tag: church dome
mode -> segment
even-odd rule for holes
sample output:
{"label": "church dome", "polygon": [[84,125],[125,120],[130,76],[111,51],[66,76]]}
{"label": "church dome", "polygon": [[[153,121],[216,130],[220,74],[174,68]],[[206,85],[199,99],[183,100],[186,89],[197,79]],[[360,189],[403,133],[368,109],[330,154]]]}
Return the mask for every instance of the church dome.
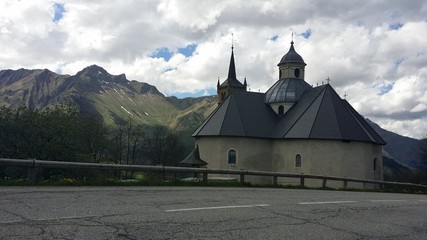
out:
{"label": "church dome", "polygon": [[284,78],[277,81],[265,94],[265,103],[291,102],[296,102],[300,99],[304,92],[312,88],[308,83],[301,79],[293,78]]}
{"label": "church dome", "polygon": [[294,43],[292,40],[291,45],[291,46],[289,50],[282,58],[278,65],[279,66],[283,64],[290,63],[298,63],[306,65],[303,59],[295,50],[293,44]]}

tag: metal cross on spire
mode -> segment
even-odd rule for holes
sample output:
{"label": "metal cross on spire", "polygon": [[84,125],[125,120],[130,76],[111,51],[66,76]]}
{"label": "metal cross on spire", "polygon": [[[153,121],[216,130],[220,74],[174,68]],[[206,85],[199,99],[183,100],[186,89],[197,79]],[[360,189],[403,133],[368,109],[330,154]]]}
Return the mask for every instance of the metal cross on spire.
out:
{"label": "metal cross on spire", "polygon": [[234,48],[234,35],[232,32],[231,35],[232,46],[231,47],[233,51]]}
{"label": "metal cross on spire", "polygon": [[328,77],[326,79],[328,85],[331,80],[329,77]]}

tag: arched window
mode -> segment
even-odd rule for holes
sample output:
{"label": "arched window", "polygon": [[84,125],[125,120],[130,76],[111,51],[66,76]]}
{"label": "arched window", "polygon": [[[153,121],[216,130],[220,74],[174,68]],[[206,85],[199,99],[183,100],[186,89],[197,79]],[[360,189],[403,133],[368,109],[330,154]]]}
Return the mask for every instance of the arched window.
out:
{"label": "arched window", "polygon": [[236,150],[231,149],[231,150],[228,151],[228,164],[236,164],[237,156]]}
{"label": "arched window", "polygon": [[281,104],[278,108],[278,113],[279,115],[283,115],[284,113],[284,106],[282,105]]}
{"label": "arched window", "polygon": [[373,161],[373,170],[376,171],[377,169],[377,165],[378,159],[375,157]]}
{"label": "arched window", "polygon": [[296,78],[299,78],[300,76],[300,70],[301,69],[297,68],[294,70],[294,74]]}
{"label": "arched window", "polygon": [[302,158],[300,154],[296,154],[295,159],[295,167],[296,167],[300,168],[302,164]]}

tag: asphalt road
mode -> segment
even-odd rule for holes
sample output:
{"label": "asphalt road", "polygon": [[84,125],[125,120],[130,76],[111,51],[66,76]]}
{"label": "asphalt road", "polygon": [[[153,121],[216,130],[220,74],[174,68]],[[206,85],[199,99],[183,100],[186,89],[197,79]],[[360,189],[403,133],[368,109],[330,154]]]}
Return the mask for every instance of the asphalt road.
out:
{"label": "asphalt road", "polygon": [[330,191],[245,188],[207,188],[185,187],[0,187],[0,239],[192,239],[382,239],[427,239],[427,196],[423,195]]}

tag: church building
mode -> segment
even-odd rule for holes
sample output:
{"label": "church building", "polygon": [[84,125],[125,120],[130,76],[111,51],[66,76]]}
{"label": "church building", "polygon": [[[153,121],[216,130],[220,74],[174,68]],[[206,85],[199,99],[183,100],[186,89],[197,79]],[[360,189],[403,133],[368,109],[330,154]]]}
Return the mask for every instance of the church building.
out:
{"label": "church building", "polygon": [[[242,84],[236,77],[236,68],[232,46],[228,77],[223,83],[217,82],[218,106],[214,111],[193,133],[199,158],[206,162],[208,168],[237,169],[323,175],[364,179],[381,180],[383,175],[382,156],[382,146],[386,143],[365,120],[345,99],[341,99],[329,83],[313,87],[305,81],[305,63],[302,57],[296,52],[292,41],[288,52],[283,56],[278,64],[279,70],[279,79],[264,93],[247,91],[246,78]],[[251,176],[244,179],[253,183],[272,183],[272,178]],[[278,178],[278,184],[290,184],[297,183],[299,179]],[[322,186],[321,180],[306,180],[306,185],[314,187]],[[342,186],[342,183],[328,182],[327,186],[336,187]],[[360,187],[356,183],[354,187]]]}

